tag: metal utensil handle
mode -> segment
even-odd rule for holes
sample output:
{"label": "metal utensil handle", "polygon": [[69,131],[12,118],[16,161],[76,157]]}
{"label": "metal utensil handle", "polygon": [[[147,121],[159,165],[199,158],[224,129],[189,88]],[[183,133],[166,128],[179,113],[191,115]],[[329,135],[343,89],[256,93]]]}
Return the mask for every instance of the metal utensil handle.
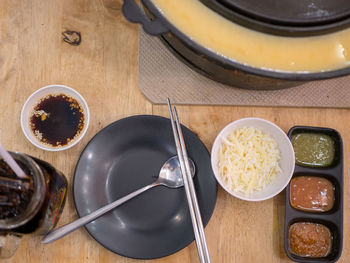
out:
{"label": "metal utensil handle", "polygon": [[[187,173],[184,162],[184,160],[179,139],[178,132],[176,125],[174,120],[173,113],[169,98],[167,99],[169,110],[171,122],[176,148],[180,164],[182,174],[184,181],[185,190],[189,208],[191,218],[195,237],[198,252],[200,260],[200,262],[205,263],[210,263],[209,254],[210,253],[206,253],[203,244],[205,241],[205,239],[203,243],[200,232],[197,219],[196,214],[192,199],[192,195],[190,190],[188,177],[191,177],[191,175]],[[181,133],[181,128],[180,131]]]}
{"label": "metal utensil handle", "polygon": [[142,26],[144,31],[149,34],[152,35],[159,35],[165,33],[169,31],[159,19],[160,18],[155,18],[151,21],[136,3],[135,0],[124,0],[123,7],[122,5],[122,10],[123,14],[127,20],[133,23],[140,23]]}
{"label": "metal utensil handle", "polygon": [[[199,231],[200,239],[202,243],[203,250],[204,256],[204,262],[210,262],[210,258],[208,249],[206,241],[202,219],[200,212],[197,198],[193,181],[191,176],[187,176],[188,183],[192,200],[193,206],[197,221]],[[180,123],[178,117],[177,111],[175,106],[174,105],[174,110],[175,120],[179,137],[179,140],[183,156],[185,167],[187,174],[191,174],[188,158],[187,151]]]}
{"label": "metal utensil handle", "polygon": [[105,206],[100,208],[93,212],[74,221],[56,229],[50,232],[42,239],[41,243],[46,244],[53,242],[63,237],[77,229],[93,221],[122,204],[138,195],[155,186],[159,184],[156,182],[141,188],[115,201]]}

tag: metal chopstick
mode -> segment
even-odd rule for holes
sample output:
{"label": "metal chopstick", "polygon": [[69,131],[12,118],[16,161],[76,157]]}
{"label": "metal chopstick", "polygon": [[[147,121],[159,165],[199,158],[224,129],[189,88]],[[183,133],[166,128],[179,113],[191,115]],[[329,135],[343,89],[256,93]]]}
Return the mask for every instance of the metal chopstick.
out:
{"label": "metal chopstick", "polygon": [[[205,237],[204,230],[197,199],[194,186],[191,175],[186,148],[177,112],[174,106],[174,114],[171,105],[169,98],[168,100],[168,104],[173,133],[179,160],[184,181],[185,190],[188,202],[194,233],[199,256],[202,263],[210,263],[210,259]],[[175,114],[175,120],[173,119]]]}
{"label": "metal chopstick", "polygon": [[196,194],[195,191],[194,184],[192,179],[190,167],[188,159],[187,151],[180,123],[179,121],[177,111],[175,106],[174,108],[175,120],[179,137],[181,149],[182,151],[185,163],[185,166],[187,174],[187,179],[189,183],[189,186],[195,213],[198,225],[200,237],[202,244],[204,252],[205,260],[206,258],[205,262],[210,262],[209,252],[208,249],[205,236],[204,229],[200,212]]}

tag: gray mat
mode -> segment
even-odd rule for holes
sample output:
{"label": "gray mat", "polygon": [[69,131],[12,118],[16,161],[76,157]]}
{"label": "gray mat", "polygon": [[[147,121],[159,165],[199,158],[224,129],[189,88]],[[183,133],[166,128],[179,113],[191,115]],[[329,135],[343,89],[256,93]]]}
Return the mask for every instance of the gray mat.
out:
{"label": "gray mat", "polygon": [[321,107],[344,108],[350,107],[350,93],[348,89],[350,86],[350,76],[335,79],[311,82],[292,88],[281,90],[267,91],[245,90],[231,87],[218,83],[207,78],[192,70],[176,58],[161,42],[158,38],[147,35],[140,28],[139,39],[139,88],[146,98],[155,104],[162,104],[166,103],[166,98],[170,97],[173,103],[180,104],[223,105],[252,106],[277,106],[300,107]]}

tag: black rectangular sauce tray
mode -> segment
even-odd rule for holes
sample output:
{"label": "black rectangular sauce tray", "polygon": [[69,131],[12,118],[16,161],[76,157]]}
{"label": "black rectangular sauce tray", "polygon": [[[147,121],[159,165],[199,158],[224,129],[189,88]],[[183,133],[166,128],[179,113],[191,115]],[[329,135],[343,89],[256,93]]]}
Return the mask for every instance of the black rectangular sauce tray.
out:
{"label": "black rectangular sauce tray", "polygon": [[[285,216],[284,237],[284,245],[287,256],[292,260],[298,262],[316,263],[321,262],[336,262],[340,257],[342,252],[343,234],[343,151],[343,146],[341,136],[336,130],[329,128],[302,126],[295,126],[290,129],[288,133],[289,138],[291,141],[294,134],[305,133],[319,133],[329,135],[334,141],[335,145],[335,154],[334,159],[331,165],[326,167],[306,167],[295,164],[295,170],[292,178],[302,175],[323,177],[329,180],[334,185],[334,199],[335,197],[333,208],[327,212],[309,212],[298,210],[292,207],[290,203],[290,185],[289,183],[286,189]],[[331,251],[327,257],[320,258],[302,257],[294,254],[290,251],[289,244],[289,227],[296,222],[306,222],[323,224],[325,226],[329,228],[333,238]]]}

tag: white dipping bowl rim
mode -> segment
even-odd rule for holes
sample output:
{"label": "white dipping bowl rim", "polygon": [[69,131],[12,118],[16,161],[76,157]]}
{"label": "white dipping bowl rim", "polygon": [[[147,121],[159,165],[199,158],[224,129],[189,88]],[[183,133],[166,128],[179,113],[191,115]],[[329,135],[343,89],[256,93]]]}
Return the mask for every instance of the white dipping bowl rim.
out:
{"label": "white dipping bowl rim", "polygon": [[[57,151],[62,151],[70,148],[77,144],[84,136],[86,133],[89,125],[90,119],[90,113],[89,108],[87,103],[80,93],[73,89],[67,86],[58,84],[53,84],[41,88],[37,90],[28,97],[22,108],[21,115],[21,127],[23,132],[25,136],[32,144],[41,149],[54,152]],[[59,94],[61,93],[70,96],[77,100],[82,107],[84,111],[84,121],[85,121],[83,130],[80,132],[79,136],[66,145],[58,147],[46,146],[37,139],[33,133],[30,128],[30,123],[29,118],[33,108],[38,103],[40,99],[50,94]]]}
{"label": "white dipping bowl rim", "polygon": [[[217,136],[213,144],[211,152],[211,163],[213,172],[217,180],[223,189],[233,196],[246,201],[261,201],[269,199],[280,193],[288,184],[293,176],[295,165],[295,156],[293,147],[290,140],[284,131],[274,123],[260,118],[251,117],[239,119],[230,123],[223,128]],[[225,137],[230,134],[235,130],[244,127],[252,127],[260,130],[272,136],[277,143],[280,151],[280,166],[282,170],[270,184],[266,186],[261,190],[259,190],[247,195],[245,193],[231,190],[222,180],[218,168],[218,152],[222,144],[222,137]]]}

